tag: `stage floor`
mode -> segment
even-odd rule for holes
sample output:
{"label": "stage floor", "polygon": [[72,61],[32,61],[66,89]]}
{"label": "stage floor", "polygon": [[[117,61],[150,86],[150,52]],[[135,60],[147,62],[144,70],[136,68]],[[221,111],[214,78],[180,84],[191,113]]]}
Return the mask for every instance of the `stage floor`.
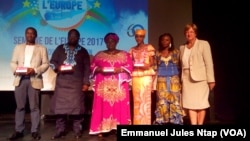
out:
{"label": "stage floor", "polygon": [[[84,118],[83,127],[83,136],[79,139],[75,139],[73,130],[72,129],[72,120],[69,116],[68,118],[67,127],[67,135],[63,138],[55,140],[56,141],[117,141],[117,137],[115,133],[111,133],[103,136],[104,137],[102,137],[95,136],[87,134],[89,133],[90,115],[85,114]],[[40,141],[50,141],[55,132],[55,116],[51,115],[43,115],[41,116],[40,129],[41,137]],[[14,119],[15,115],[13,114],[0,114],[0,141],[7,141],[7,139],[14,131],[14,125],[15,127]],[[28,112],[25,117],[26,128],[24,133],[24,137],[20,139],[16,140],[17,141],[33,141],[30,131],[30,115]],[[220,122],[213,120],[206,120],[206,124],[214,125],[219,124],[227,124],[220,121]],[[184,119],[184,125],[189,125],[189,120],[186,116]]]}
{"label": "stage floor", "polygon": [[[57,141],[116,141],[116,134],[112,133],[113,134],[108,134],[101,137],[90,135],[88,134],[89,130],[89,118],[87,115],[83,124],[83,136],[79,139],[75,139],[73,130],[71,129],[72,121],[70,118],[68,119],[67,130],[67,135],[63,138],[54,140]],[[14,114],[3,114],[5,115],[0,115],[0,141],[7,141],[9,136],[14,132],[14,125],[15,127],[14,120]],[[41,137],[40,141],[50,141],[55,132],[55,117],[51,116],[44,116],[46,117],[41,117],[41,121],[40,128]],[[31,137],[30,128],[30,121],[29,114],[27,114],[25,118],[26,122],[26,128],[24,133],[24,137],[16,140],[17,141],[33,141],[33,138]]]}

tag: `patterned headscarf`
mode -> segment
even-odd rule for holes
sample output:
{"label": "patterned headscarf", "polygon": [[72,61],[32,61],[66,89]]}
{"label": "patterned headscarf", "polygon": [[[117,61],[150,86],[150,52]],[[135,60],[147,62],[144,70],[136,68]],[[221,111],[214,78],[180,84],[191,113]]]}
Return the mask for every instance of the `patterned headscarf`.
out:
{"label": "patterned headscarf", "polygon": [[106,42],[110,39],[113,39],[117,44],[119,40],[119,39],[118,35],[115,33],[107,33],[104,38],[105,43],[108,43]]}

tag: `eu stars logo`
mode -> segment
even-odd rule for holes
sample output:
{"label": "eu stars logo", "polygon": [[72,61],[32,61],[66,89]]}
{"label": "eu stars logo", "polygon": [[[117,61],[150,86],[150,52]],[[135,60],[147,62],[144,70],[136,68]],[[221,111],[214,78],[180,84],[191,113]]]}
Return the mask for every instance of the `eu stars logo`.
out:
{"label": "eu stars logo", "polygon": [[85,0],[72,0],[67,1],[51,0],[40,0],[39,3],[39,10],[43,19],[50,25],[56,28],[61,29],[67,29],[73,27],[83,21],[87,11],[87,1]]}

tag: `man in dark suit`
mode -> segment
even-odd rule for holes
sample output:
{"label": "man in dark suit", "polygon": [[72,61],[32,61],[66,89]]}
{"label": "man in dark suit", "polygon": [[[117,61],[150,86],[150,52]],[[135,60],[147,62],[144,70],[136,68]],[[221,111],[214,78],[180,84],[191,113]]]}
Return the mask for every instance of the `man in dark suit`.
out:
{"label": "man in dark suit", "polygon": [[34,139],[39,139],[41,138],[38,130],[40,118],[39,99],[39,95],[40,91],[43,87],[43,79],[42,75],[49,67],[49,62],[48,55],[46,47],[43,46],[35,42],[37,35],[36,29],[32,27],[28,27],[25,31],[25,35],[26,41],[25,43],[16,45],[13,52],[12,57],[10,64],[12,70],[15,78],[13,84],[15,87],[14,93],[15,93],[16,108],[15,115],[15,132],[9,138],[9,140],[14,140],[20,138],[24,136],[25,122],[24,124],[25,116],[25,110],[26,100],[28,96],[31,118],[31,134]]}

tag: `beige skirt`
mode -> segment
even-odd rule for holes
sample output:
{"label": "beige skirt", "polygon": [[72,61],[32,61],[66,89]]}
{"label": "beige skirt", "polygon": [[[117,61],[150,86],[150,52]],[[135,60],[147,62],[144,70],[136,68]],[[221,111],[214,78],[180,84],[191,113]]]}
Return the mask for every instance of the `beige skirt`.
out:
{"label": "beige skirt", "polygon": [[182,79],[182,99],[183,107],[187,109],[203,109],[208,108],[210,107],[209,100],[209,87],[207,81],[195,81],[191,79],[189,70],[188,69],[184,69],[186,70],[183,70]]}

